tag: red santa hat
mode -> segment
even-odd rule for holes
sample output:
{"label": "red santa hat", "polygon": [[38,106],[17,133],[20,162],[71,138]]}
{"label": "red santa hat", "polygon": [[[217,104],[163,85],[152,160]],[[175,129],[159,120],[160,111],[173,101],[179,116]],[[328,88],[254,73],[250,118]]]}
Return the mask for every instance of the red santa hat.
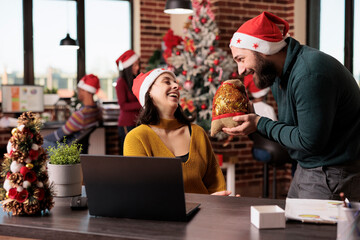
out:
{"label": "red santa hat", "polygon": [[[285,40],[288,36],[289,26],[288,22],[280,18],[275,15],[268,12],[264,12],[256,17],[249,20],[242,25],[240,27],[234,34],[230,42],[230,47],[233,46],[239,48],[243,48],[259,52],[267,55],[271,55],[276,53],[280,51],[286,44]],[[276,24],[284,25],[283,34],[280,30]]]}
{"label": "red santa hat", "polygon": [[159,76],[164,73],[168,73],[170,74],[176,79],[175,75],[172,71],[163,69],[164,68],[158,68],[145,73],[146,74],[141,73],[134,79],[133,84],[132,90],[134,94],[137,98],[142,106],[146,105],[145,104],[145,95],[153,83],[157,78]]}
{"label": "red santa hat", "polygon": [[92,74],[87,74],[89,75],[85,75],[79,82],[77,86],[77,87],[82,89],[93,94],[95,94],[100,88],[100,82],[97,76],[96,76]]}
{"label": "red santa hat", "polygon": [[139,58],[139,57],[133,50],[129,50],[125,52],[116,60],[116,63],[119,69],[121,63],[122,69],[123,69],[127,68],[134,64]]}
{"label": "red santa hat", "polygon": [[244,77],[244,84],[246,89],[248,89],[248,90],[254,98],[259,98],[266,95],[269,92],[270,88],[268,87],[264,89],[261,89],[257,88],[253,80],[253,75],[248,75]]}

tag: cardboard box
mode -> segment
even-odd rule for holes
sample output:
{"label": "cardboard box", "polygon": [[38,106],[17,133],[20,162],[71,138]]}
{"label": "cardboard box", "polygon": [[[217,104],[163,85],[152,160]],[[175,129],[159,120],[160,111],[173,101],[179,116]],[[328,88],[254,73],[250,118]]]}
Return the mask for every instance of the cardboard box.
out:
{"label": "cardboard box", "polygon": [[251,223],[255,226],[260,229],[282,228],[285,228],[285,212],[283,209],[276,205],[265,205],[261,206],[251,206]]}

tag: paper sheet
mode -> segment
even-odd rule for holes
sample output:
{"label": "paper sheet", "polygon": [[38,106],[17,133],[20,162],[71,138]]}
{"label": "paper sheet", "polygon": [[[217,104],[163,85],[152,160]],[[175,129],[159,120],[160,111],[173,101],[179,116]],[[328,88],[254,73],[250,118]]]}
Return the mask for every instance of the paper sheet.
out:
{"label": "paper sheet", "polygon": [[338,206],[343,204],[343,201],[329,200],[307,199],[301,199],[287,198],[286,201],[285,212],[285,216],[287,219],[298,220],[304,222],[322,223],[333,224],[337,223],[338,219]]}

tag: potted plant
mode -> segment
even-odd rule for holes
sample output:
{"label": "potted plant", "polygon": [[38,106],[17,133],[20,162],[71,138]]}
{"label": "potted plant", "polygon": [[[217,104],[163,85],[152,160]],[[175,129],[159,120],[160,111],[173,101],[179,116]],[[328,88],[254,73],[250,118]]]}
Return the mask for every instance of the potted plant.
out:
{"label": "potted plant", "polygon": [[82,150],[82,145],[78,143],[74,142],[67,144],[65,137],[63,143],[57,142],[57,147],[48,147],[49,157],[48,170],[49,176],[49,180],[54,183],[54,191],[56,197],[67,197],[81,195],[82,189],[82,171],[80,161],[80,154]]}
{"label": "potted plant", "polygon": [[58,89],[57,88],[53,88],[49,89],[50,88],[45,88],[44,91],[44,104],[50,106],[52,106],[56,104],[56,103],[59,99],[60,98],[58,94],[57,93]]}

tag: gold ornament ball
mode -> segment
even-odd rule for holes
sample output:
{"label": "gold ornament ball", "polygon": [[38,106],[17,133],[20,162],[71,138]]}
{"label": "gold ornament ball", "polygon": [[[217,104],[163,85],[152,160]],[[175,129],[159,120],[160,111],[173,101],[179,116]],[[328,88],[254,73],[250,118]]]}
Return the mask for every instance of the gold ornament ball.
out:
{"label": "gold ornament ball", "polygon": [[29,163],[25,165],[27,166],[26,167],[30,169],[31,169],[35,166],[33,164]]}
{"label": "gold ornament ball", "polygon": [[13,135],[17,132],[17,128],[13,128],[11,132],[12,136]]}
{"label": "gold ornament ball", "polygon": [[9,198],[8,193],[7,191],[6,194],[6,198]]}

